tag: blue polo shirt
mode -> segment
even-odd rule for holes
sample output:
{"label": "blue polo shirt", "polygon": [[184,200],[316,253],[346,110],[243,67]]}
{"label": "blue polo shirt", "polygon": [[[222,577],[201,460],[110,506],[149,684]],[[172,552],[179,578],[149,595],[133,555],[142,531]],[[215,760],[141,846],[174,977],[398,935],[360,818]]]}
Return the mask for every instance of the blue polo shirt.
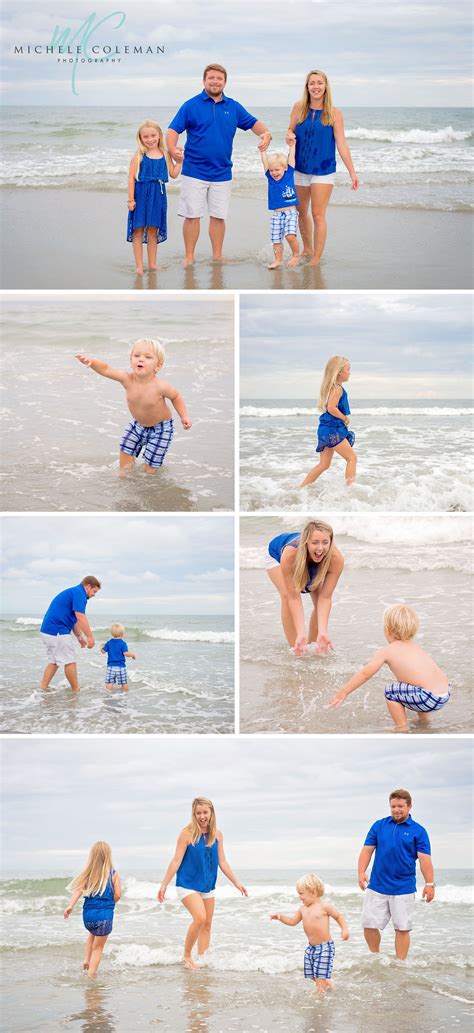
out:
{"label": "blue polo shirt", "polygon": [[416,862],[418,853],[431,854],[430,841],[426,830],[409,816],[405,821],[398,823],[390,816],[375,822],[369,830],[364,845],[376,847],[375,858],[367,888],[383,894],[394,895],[408,894],[416,891]]}
{"label": "blue polo shirt", "polygon": [[128,644],[122,639],[112,638],[106,642],[102,648],[107,655],[107,661],[109,666],[126,667],[126,659],[123,654],[128,651]]}
{"label": "blue polo shirt", "polygon": [[80,584],[60,593],[53,599],[44,617],[40,630],[46,634],[55,635],[62,635],[69,634],[77,622],[76,613],[85,613],[88,599],[84,586]]}
{"label": "blue polo shirt", "polygon": [[250,130],[257,121],[241,104],[223,94],[220,101],[215,102],[203,88],[201,93],[187,101],[182,105],[168,127],[179,134],[187,132],[182,175],[212,182],[228,181],[232,179],[232,152],[233,140],[237,129]]}

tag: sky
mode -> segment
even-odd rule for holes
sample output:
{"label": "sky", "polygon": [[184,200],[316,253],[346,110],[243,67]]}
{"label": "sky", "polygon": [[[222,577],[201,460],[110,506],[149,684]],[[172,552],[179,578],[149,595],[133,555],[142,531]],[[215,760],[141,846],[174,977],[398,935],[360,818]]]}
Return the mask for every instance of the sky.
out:
{"label": "sky", "polygon": [[393,789],[408,788],[414,800],[412,816],[428,829],[436,868],[470,866],[471,757],[470,741],[461,737],[400,740],[284,737],[270,738],[161,738],[159,745],[149,737],[126,737],[96,740],[74,737],[4,741],[4,808],[3,864],[6,871],[32,871],[71,874],[83,864],[91,843],[101,838],[112,844],[116,867],[125,875],[147,870],[158,880],[172,855],[177,835],[189,819],[192,797],[201,794],[213,800],[227,855],[234,870],[250,868],[318,870],[327,878],[332,868],[353,868],[370,824],[389,813],[388,796]]}
{"label": "sky", "polygon": [[[244,104],[291,105],[300,96],[307,71],[316,67],[327,72],[338,104],[348,106],[470,106],[470,75],[471,12],[468,0],[424,0],[284,0],[208,0],[204,3],[169,0],[50,0],[4,0],[2,18],[3,98],[7,104],[178,104],[199,91],[204,65],[213,60],[225,65],[229,72],[229,93]],[[120,63],[79,65],[76,78],[76,96],[71,87],[71,64],[58,63],[57,55],[14,55],[13,48],[20,45],[50,44],[55,27],[76,33],[94,11],[90,45],[164,47],[164,54],[136,57],[119,53]],[[82,31],[72,45],[82,42]]]}
{"label": "sky", "polygon": [[468,293],[377,292],[369,293],[356,291],[340,293],[246,295],[241,300],[240,324],[241,376],[240,394],[242,399],[306,399],[318,396],[325,363],[333,355],[347,356],[351,363],[351,376],[347,388],[350,399],[469,399],[472,389],[472,299]]}
{"label": "sky", "polygon": [[22,514],[21,520],[13,516],[2,517],[3,560],[2,583],[2,606],[5,614],[42,615],[55,595],[64,589],[80,582],[85,575],[92,574],[102,582],[102,589],[89,603],[88,614],[91,619],[117,611],[125,615],[154,614],[208,615],[233,613],[234,528],[232,516],[142,515],[105,514],[88,516],[67,514],[35,515]]}

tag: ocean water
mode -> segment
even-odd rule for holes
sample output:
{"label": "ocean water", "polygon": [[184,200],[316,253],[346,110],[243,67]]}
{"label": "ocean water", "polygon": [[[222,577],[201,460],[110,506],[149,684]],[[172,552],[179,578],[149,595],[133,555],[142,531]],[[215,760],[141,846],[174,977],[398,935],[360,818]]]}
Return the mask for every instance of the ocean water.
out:
{"label": "ocean water", "polygon": [[302,506],[318,504],[329,510],[359,511],[363,510],[404,511],[472,511],[474,502],[472,489],[474,468],[472,402],[468,400],[357,400],[351,404],[351,428],[356,434],[355,449],[358,456],[357,479],[348,489],[345,485],[345,462],[336,454],[330,468],[313,484],[302,490],[298,488],[305,475],[320,459],[315,453],[319,413],[315,399],[282,400],[242,400],[240,412],[240,503],[242,511],[269,510],[300,510]]}
{"label": "ocean water", "polygon": [[[472,207],[471,178],[471,154],[474,137],[469,108],[353,108],[344,109],[346,135],[361,182],[361,189],[355,193],[350,189],[350,181],[340,158],[332,204],[467,211]],[[165,130],[175,112],[170,106],[147,110],[142,107],[36,107],[4,106],[5,141],[0,181],[7,186],[52,188],[64,187],[76,190],[125,191],[129,163],[135,148],[135,136],[138,125],[147,117],[155,118]],[[266,190],[258,150],[250,133],[236,133],[234,150],[235,193],[251,196],[264,196]],[[288,108],[261,107],[256,114],[272,129],[274,149],[283,149],[289,114]],[[180,188],[173,182],[168,189],[173,192]]]}
{"label": "ocean water", "polygon": [[100,653],[100,645],[110,637],[110,627],[114,617],[104,617],[91,625],[97,645],[91,650],[77,648],[77,658],[80,693],[73,695],[60,667],[47,693],[38,688],[47,660],[39,629],[42,618],[36,615],[25,617],[5,617],[0,622],[2,645],[2,732],[35,733],[232,733],[234,729],[234,649],[233,618],[224,616],[124,616],[125,638],[130,650],[136,653],[137,661],[127,660],[129,692],[105,690],[106,656]]}
{"label": "ocean water", "polygon": [[[402,601],[414,607],[419,617],[418,641],[446,673],[453,687],[452,700],[440,711],[434,714],[422,734],[468,732],[473,730],[472,691],[472,664],[469,650],[472,592],[472,519],[462,514],[430,516],[327,513],[318,510],[303,516],[243,517],[241,521],[240,586],[241,613],[240,636],[240,728],[242,732],[331,733],[377,733],[394,730],[383,695],[384,686],[394,680],[387,666],[349,697],[344,705],[336,709],[327,706],[335,692],[384,644],[382,612],[389,605]],[[345,558],[345,568],[334,593],[329,629],[335,651],[324,657],[311,653],[297,658],[287,644],[280,624],[280,597],[266,574],[269,539],[284,531],[299,530],[313,514],[333,525],[335,542]],[[416,714],[408,717],[411,732],[419,732]],[[312,603],[304,600],[307,627]]]}
{"label": "ocean water", "polygon": [[[3,303],[3,335],[0,420],[2,425],[1,488],[3,510],[163,511],[230,510],[233,506],[234,418],[233,300],[226,298],[183,298],[177,306],[174,296],[141,299],[74,296],[17,297],[9,295]],[[99,376],[75,359],[76,352],[103,359],[116,368],[128,370],[130,348],[140,337],[160,337],[167,353],[162,375],[181,391],[194,426],[186,432],[170,403],[175,420],[175,435],[163,467],[153,475],[147,475],[139,458],[134,471],[124,479],[118,476],[119,446],[123,431],[131,418],[122,385]]]}
{"label": "ocean water", "polygon": [[335,922],[332,929],[336,946],[333,995],[317,1002],[311,983],[303,979],[302,962],[306,940],[301,925],[291,929],[268,919],[272,911],[291,914],[299,907],[294,884],[300,872],[285,870],[240,872],[250,896],[243,900],[228,883],[217,885],[213,941],[206,966],[196,973],[186,973],[180,964],[188,917],[171,888],[164,906],[156,903],[158,883],[154,872],[123,873],[124,891],[96,981],[88,980],[81,972],[85,935],[79,906],[66,923],[61,915],[68,898],[66,887],[71,875],[5,878],[1,885],[6,994],[3,1023],[10,1033],[49,1033],[50,1029],[116,1033],[151,1031],[157,1027],[165,1033],[256,1033],[268,1033],[275,1029],[295,1033],[377,1033],[382,1026],[387,1033],[407,1033],[411,1029],[444,1033],[451,1030],[468,1031],[472,998],[469,915],[472,907],[472,888],[468,870],[438,870],[436,900],[428,906],[418,896],[411,950],[406,963],[395,961],[391,926],[384,932],[380,956],[368,954],[360,924],[362,897],[352,870],[321,871],[328,897],[345,916],[350,930],[350,941],[341,942]]}

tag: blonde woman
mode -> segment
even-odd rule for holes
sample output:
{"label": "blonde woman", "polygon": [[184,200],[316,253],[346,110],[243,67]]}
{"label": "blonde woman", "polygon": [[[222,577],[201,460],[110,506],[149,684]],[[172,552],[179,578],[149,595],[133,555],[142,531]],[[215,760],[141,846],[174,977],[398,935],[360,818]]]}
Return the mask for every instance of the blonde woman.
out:
{"label": "blonde woman", "polygon": [[90,977],[95,976],[100,963],[105,944],[112,930],[115,904],[121,898],[121,884],[120,877],[113,867],[111,846],[100,840],[92,846],[86,866],[72,881],[68,889],[72,891],[72,896],[64,912],[65,920],[69,917],[80,896],[84,896],[83,913],[83,922],[89,934],[87,939],[83,967]]}
{"label": "blonde woman", "polygon": [[190,823],[179,833],[174,856],[168,867],[156,898],[163,904],[169,882],[176,874],[176,890],[178,898],[189,913],[192,920],[186,935],[183,960],[186,968],[195,970],[199,967],[192,958],[192,951],[197,941],[199,960],[204,955],[209,946],[214,907],[215,887],[219,868],[242,895],[247,896],[247,891],[234,874],[225,857],[222,834],[217,828],[215,810],[212,802],[208,798],[198,797],[193,800]]}
{"label": "blonde woman", "polygon": [[[301,532],[282,533],[271,540],[268,547],[269,554],[277,563],[266,572],[281,597],[281,620],[286,639],[296,654],[302,653],[307,643],[316,643],[317,651],[325,655],[334,648],[327,632],[333,594],[343,569],[344,561],[342,554],[333,541],[333,528],[321,520],[309,520]],[[309,624],[309,636],[306,635],[302,594],[310,594],[313,606]]]}
{"label": "blonde woman", "polygon": [[[302,99],[293,106],[286,140],[288,144],[296,141],[295,186],[299,202],[298,209],[300,230],[303,242],[303,254],[311,256],[310,265],[319,264],[324,249],[327,231],[326,222],[326,210],[333,190],[336,168],[336,148],[350,175],[353,190],[358,189],[359,183],[345,137],[342,112],[333,106],[330,85],[324,72],[313,70],[307,76]],[[311,222],[311,216],[314,224],[314,234]]]}
{"label": "blonde woman", "polygon": [[130,163],[128,182],[128,210],[127,241],[132,242],[137,274],[143,276],[143,243],[147,243],[148,269],[155,270],[157,266],[157,245],[167,239],[167,208],[166,183],[169,177],[176,178],[181,170],[182,160],[169,158],[160,126],[154,121],[146,120],[139,127],[137,133],[137,149]]}
{"label": "blonde woman", "polygon": [[347,393],[343,385],[349,379],[351,371],[349,359],[342,356],[333,356],[327,362],[320,391],[319,406],[321,413],[318,429],[318,440],[316,452],[321,454],[319,464],[311,469],[299,487],[304,487],[316,481],[330,466],[334,453],[337,452],[346,461],[346,484],[350,484],[354,481],[356,473],[357,456],[353,448],[355,434],[348,429],[350,421],[350,409]]}

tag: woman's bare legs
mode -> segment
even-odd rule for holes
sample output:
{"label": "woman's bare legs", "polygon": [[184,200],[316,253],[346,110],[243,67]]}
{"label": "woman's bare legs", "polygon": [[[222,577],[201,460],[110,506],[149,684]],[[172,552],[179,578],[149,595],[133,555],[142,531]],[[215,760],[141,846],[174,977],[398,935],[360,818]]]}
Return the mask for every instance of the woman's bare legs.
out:
{"label": "woman's bare legs", "polygon": [[330,467],[332,461],[334,449],[327,447],[320,453],[320,459],[319,464],[311,469],[303,481],[299,486],[301,488],[312,483],[324,472]]}
{"label": "woman's bare legs", "polygon": [[157,235],[157,227],[147,227],[147,249],[148,269],[155,270],[157,266],[157,248],[158,244]]}
{"label": "woman's bare legs", "polygon": [[108,936],[95,936],[92,948],[88,972],[88,974],[91,978],[95,976],[101,960],[103,951],[108,938]]}
{"label": "woman's bare legs", "polygon": [[209,948],[211,933],[211,929],[215,903],[215,897],[202,899],[206,914],[206,921],[199,934],[198,939],[198,958],[202,957]]}
{"label": "woman's bare legs", "polygon": [[346,484],[350,484],[355,480],[357,461],[357,455],[346,438],[338,445],[334,449],[346,462],[346,475],[345,473]]}
{"label": "woman's bare legs", "polygon": [[187,968],[193,969],[197,969],[198,967],[192,958],[192,950],[200,935],[206,922],[206,911],[203,900],[197,891],[187,895],[182,901],[183,904],[193,918],[187,932],[184,947],[184,963]]}
{"label": "woman's bare legs", "polygon": [[317,265],[321,258],[325,245],[327,232],[326,217],[326,212],[333,188],[333,185],[314,184],[310,187],[311,195],[311,210],[314,226],[314,235],[313,256],[310,263],[312,265]]}
{"label": "woman's bare legs", "polygon": [[136,264],[136,273],[139,275],[143,275],[143,246],[142,242],[143,238],[143,228],[139,228],[133,231],[132,244],[133,252]]}
{"label": "woman's bare legs", "polygon": [[287,590],[280,566],[267,569],[267,574],[279,593],[281,600],[281,619],[283,628],[288,644],[293,647],[296,640],[296,630],[292,616],[289,607]]}
{"label": "woman's bare legs", "polygon": [[310,215],[309,210],[311,199],[311,187],[297,186],[295,187],[298,199],[298,211],[299,227],[303,245],[302,256],[313,256],[313,235]]}

